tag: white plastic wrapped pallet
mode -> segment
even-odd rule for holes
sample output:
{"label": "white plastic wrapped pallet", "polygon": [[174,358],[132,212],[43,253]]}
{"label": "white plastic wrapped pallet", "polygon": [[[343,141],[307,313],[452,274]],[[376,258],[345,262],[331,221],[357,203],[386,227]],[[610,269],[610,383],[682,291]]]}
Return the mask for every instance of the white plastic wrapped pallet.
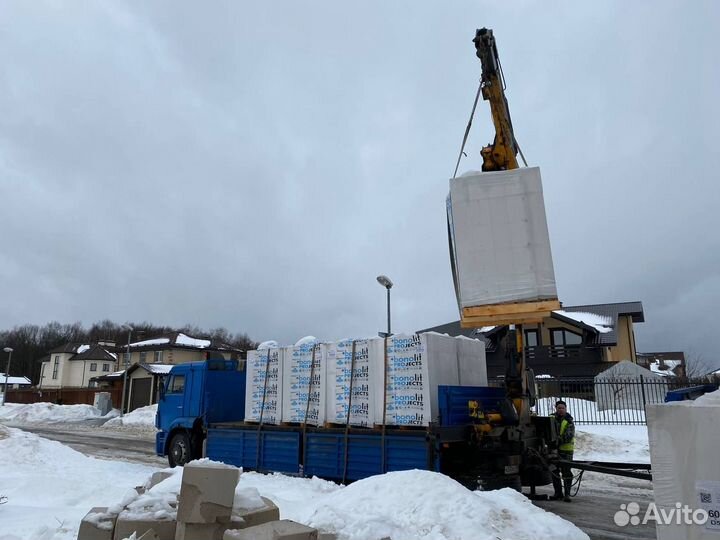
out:
{"label": "white plastic wrapped pallet", "polygon": [[[373,405],[378,398],[382,399],[382,395],[373,385],[372,371],[382,367],[382,359],[379,365],[377,359],[383,355],[381,339],[362,339],[358,340],[346,339],[327,346],[326,353],[327,371],[326,396],[326,420],[331,423],[344,424],[348,423],[353,426],[370,427],[376,422]],[[350,388],[352,382],[352,401],[350,397]],[[354,361],[353,358],[353,341],[354,343]],[[348,417],[348,407],[350,407],[350,413]]]}
{"label": "white plastic wrapped pallet", "polygon": [[458,385],[465,386],[487,386],[488,382],[487,371],[485,341],[474,339],[463,336],[456,337],[457,349],[458,373]]}
{"label": "white plastic wrapped pallet", "polygon": [[448,218],[454,278],[460,308],[501,303],[556,299],[557,293],[539,168],[532,167],[496,172],[470,173],[450,180],[450,194],[448,198]]}
{"label": "white plastic wrapped pallet", "polygon": [[[461,340],[445,335],[430,332],[417,335],[395,335],[388,339],[385,409],[385,425],[410,426],[426,426],[439,420],[438,385],[457,385],[474,386],[487,384],[484,344],[464,344],[459,347]],[[383,359],[382,350],[372,360],[378,367],[372,370],[374,381],[373,387],[383,389]],[[375,401],[375,411],[376,424],[383,421],[383,395],[377,395]]]}
{"label": "white plastic wrapped pallet", "polygon": [[284,350],[277,347],[268,348],[254,351],[247,351],[247,365],[245,403],[245,421],[258,422],[269,424],[279,424],[282,417],[282,406],[283,360]]}
{"label": "white plastic wrapped pallet", "polygon": [[281,399],[282,403],[282,422],[299,423],[306,423],[312,425],[321,425],[325,420],[325,401],[327,393],[325,389],[327,345],[309,341],[296,346],[285,349],[284,362],[284,370]]}
{"label": "white plastic wrapped pallet", "polygon": [[[710,516],[704,524],[684,523],[684,519],[678,524],[673,513],[672,523],[657,523],[657,540],[717,540],[720,536],[720,465],[718,461],[718,449],[720,445],[720,390],[693,401],[688,401],[647,405],[648,432],[653,476],[653,491],[658,512],[678,512],[677,503],[693,510],[704,509]],[[640,509],[644,512],[638,517],[643,518],[645,509]]]}

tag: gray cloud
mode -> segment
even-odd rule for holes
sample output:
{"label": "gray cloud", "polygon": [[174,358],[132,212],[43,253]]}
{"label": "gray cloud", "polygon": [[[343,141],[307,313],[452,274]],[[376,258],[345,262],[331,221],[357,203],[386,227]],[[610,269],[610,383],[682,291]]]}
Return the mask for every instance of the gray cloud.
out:
{"label": "gray cloud", "polygon": [[[447,253],[444,200],[480,70],[471,42],[476,26],[495,28],[517,136],[531,165],[541,166],[560,295],[566,304],[643,300],[648,321],[637,328],[640,349],[697,349],[709,358],[713,351],[707,321],[720,299],[716,205],[719,197],[712,161],[719,122],[714,52],[720,44],[714,25],[720,9],[715,2],[695,3],[692,10],[670,2],[613,3],[584,7],[525,2],[497,8],[458,2],[451,10],[435,4],[373,3],[360,5],[277,3],[267,6],[226,3],[200,9],[193,3],[67,5],[17,2],[6,4],[0,15],[0,182],[2,250],[0,254],[0,326],[52,320],[91,322],[99,318],[222,327],[289,342],[309,333],[327,338],[373,334],[384,327],[384,292],[373,279],[382,272],[394,279],[394,327],[408,331],[457,318]],[[480,105],[461,170],[479,167],[479,148],[493,137],[486,103]]]}

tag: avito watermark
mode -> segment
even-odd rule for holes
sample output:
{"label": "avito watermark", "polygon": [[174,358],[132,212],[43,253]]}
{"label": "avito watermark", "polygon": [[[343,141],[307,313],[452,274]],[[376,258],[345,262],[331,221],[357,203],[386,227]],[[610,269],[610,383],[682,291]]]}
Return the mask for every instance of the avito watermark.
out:
{"label": "avito watermark", "polygon": [[709,515],[712,513],[720,513],[714,510],[708,511],[701,508],[694,509],[681,503],[675,503],[675,508],[658,508],[654,502],[649,503],[643,515],[641,517],[641,506],[636,502],[620,505],[620,510],[616,512],[613,519],[616,525],[622,527],[630,525],[635,526],[652,522],[663,525],[705,525],[709,519],[720,519],[720,515],[715,516]]}

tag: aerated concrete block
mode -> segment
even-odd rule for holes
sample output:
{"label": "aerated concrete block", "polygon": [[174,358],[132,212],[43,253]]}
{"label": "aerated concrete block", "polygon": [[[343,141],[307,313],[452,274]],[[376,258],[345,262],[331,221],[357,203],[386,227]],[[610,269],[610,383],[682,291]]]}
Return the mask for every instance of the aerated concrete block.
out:
{"label": "aerated concrete block", "polygon": [[175,540],[176,526],[176,522],[167,520],[154,520],[150,518],[141,518],[133,517],[133,514],[126,512],[121,512],[116,521],[114,536],[114,540],[122,540],[129,537],[135,532],[137,537],[143,535],[152,529],[159,540]]}
{"label": "aerated concrete block", "polygon": [[224,533],[223,540],[318,540],[318,530],[295,522],[290,520],[283,520],[281,521],[275,521],[239,530],[229,530]]}
{"label": "aerated concrete block", "polygon": [[165,471],[158,471],[151,475],[147,489],[151,489],[155,486],[173,475],[173,473]]}
{"label": "aerated concrete block", "polygon": [[177,521],[185,523],[214,523],[220,520],[229,520],[232,513],[235,489],[239,479],[239,470],[233,467],[212,467],[188,464],[184,468],[178,506]]}
{"label": "aerated concrete block", "polygon": [[222,540],[225,531],[245,528],[246,524],[241,518],[224,523],[197,524],[193,523],[185,523],[179,522],[177,525],[175,540]]}
{"label": "aerated concrete block", "polygon": [[280,519],[278,507],[274,503],[273,501],[265,497],[261,497],[265,505],[264,507],[252,509],[234,508],[233,511],[232,519],[242,519],[245,524],[245,527],[251,527],[263,524],[272,521],[276,521]]}
{"label": "aerated concrete block", "polygon": [[94,507],[86,515],[81,522],[78,533],[77,540],[112,540],[115,526],[116,515],[107,513],[108,507]]}
{"label": "aerated concrete block", "polygon": [[138,540],[160,540],[160,539],[153,529],[150,529],[141,536],[136,539]]}

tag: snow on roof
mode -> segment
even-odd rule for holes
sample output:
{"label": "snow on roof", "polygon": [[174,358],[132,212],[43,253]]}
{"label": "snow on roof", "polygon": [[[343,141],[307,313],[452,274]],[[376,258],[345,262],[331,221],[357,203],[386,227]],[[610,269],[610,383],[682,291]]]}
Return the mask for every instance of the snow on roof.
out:
{"label": "snow on roof", "polygon": [[86,344],[83,344],[79,346],[76,351],[77,354],[80,354],[90,349],[90,345]]}
{"label": "snow on roof", "polygon": [[176,345],[197,348],[206,348],[211,346],[211,340],[201,339],[194,338],[182,333],[178,333],[173,339],[166,337],[156,338],[133,343],[130,344],[130,347],[143,347],[155,345],[164,345],[172,343]]}
{"label": "snow on roof", "polygon": [[[8,375],[7,382],[8,385],[32,385],[31,381],[27,377],[9,376]],[[0,385],[5,385],[5,374],[0,372]]]}
{"label": "snow on roof", "polygon": [[132,343],[128,346],[133,347],[138,347],[142,346],[155,345],[166,344],[170,343],[170,338],[156,338],[154,339],[146,340],[138,342]]}
{"label": "snow on roof", "polygon": [[176,344],[201,348],[209,347],[211,344],[211,340],[206,340],[193,338],[182,333],[178,333],[177,337],[175,341]]}
{"label": "snow on roof", "polygon": [[477,330],[481,333],[485,333],[490,331],[497,327],[495,326],[484,326],[480,328]]}
{"label": "snow on roof", "polygon": [[649,369],[654,373],[665,376],[675,376],[674,370],[677,366],[681,364],[681,360],[664,360],[661,365],[661,361],[656,359],[649,364]]}
{"label": "snow on roof", "polygon": [[600,333],[607,333],[612,331],[612,321],[610,317],[588,312],[570,312],[562,310],[557,310],[553,312],[562,316],[595,328]]}
{"label": "snow on roof", "polygon": [[173,365],[169,364],[142,364],[143,367],[148,371],[154,374],[165,374],[169,373]]}

